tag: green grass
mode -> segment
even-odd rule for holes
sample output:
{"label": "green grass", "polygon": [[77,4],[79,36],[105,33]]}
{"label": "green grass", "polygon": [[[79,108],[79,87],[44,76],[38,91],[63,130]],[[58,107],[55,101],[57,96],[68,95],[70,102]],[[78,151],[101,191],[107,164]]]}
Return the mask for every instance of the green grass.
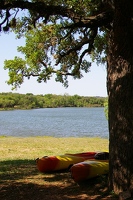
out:
{"label": "green grass", "polygon": [[39,158],[44,156],[47,155],[56,155],[68,153],[73,153],[91,151],[108,151],[108,141],[107,139],[95,138],[72,138],[74,137],[64,138],[44,137],[24,137],[26,138],[18,137],[0,137],[0,159],[1,161],[12,160],[21,160],[26,159],[33,160],[39,157]]}
{"label": "green grass", "polygon": [[0,180],[9,180],[20,179],[27,174],[34,174],[35,171],[38,172],[36,168],[36,164],[35,160],[44,156],[57,155],[61,155],[67,153],[74,153],[92,151],[108,151],[108,141],[107,139],[95,138],[75,138],[71,137],[67,138],[42,137],[7,137],[1,136],[0,139]]}
{"label": "green grass", "polygon": [[29,199],[29,200],[33,199],[33,191],[34,193],[34,199],[43,199],[48,200],[52,198],[51,195],[52,195],[54,200],[56,195],[58,197],[55,199],[70,199],[76,196],[76,199],[81,199],[81,196],[84,195],[90,200],[90,195],[106,195],[106,189],[107,179],[105,176],[105,180],[102,176],[99,180],[97,180],[86,183],[80,187],[73,181],[69,172],[51,173],[41,173],[37,170],[35,159],[39,157],[40,158],[46,155],[59,155],[67,153],[74,153],[90,151],[108,151],[108,140],[99,138],[72,138],[74,137],[66,138],[42,137],[24,137],[26,138],[18,137],[10,137],[0,136],[0,183],[1,187],[0,196],[3,199],[11,200],[16,199],[21,196],[21,200]]}

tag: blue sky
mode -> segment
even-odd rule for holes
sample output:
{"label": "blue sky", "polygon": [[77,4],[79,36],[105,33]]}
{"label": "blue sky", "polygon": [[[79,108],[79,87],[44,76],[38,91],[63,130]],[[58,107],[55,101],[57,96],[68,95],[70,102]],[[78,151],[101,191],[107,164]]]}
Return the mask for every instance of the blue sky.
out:
{"label": "blue sky", "polygon": [[22,86],[16,90],[11,91],[11,86],[7,85],[7,83],[5,83],[8,79],[8,71],[3,69],[5,59],[12,59],[16,56],[17,56],[21,55],[17,52],[17,46],[21,46],[24,45],[24,39],[15,40],[15,35],[12,33],[8,34],[1,34],[0,37],[0,76],[0,93],[3,92],[16,92],[26,94],[26,93],[41,94],[58,94],[63,95],[65,94],[74,95],[76,94],[82,96],[103,96],[103,97],[107,96],[106,81],[106,67],[102,65],[103,66],[98,66],[94,63],[91,68],[89,73],[85,74],[83,78],[79,80],[74,80],[71,78],[69,78],[69,86],[67,89],[63,87],[61,83],[59,83],[55,82],[54,78],[49,81],[46,83],[38,83],[35,78],[31,78],[30,80],[25,79],[25,80],[24,84],[20,85]]}

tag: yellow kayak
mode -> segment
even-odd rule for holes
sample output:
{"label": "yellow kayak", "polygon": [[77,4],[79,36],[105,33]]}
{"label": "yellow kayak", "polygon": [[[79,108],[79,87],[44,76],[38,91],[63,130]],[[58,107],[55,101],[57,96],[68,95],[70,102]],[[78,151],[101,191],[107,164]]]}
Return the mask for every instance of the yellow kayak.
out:
{"label": "yellow kayak", "polygon": [[60,170],[69,169],[72,165],[77,163],[82,162],[89,159],[94,159],[94,156],[98,153],[96,152],[83,152],[85,153],[68,154],[61,155],[55,156],[45,156],[39,159],[40,158],[36,159],[36,161],[37,167],[40,172],[48,172]]}
{"label": "yellow kayak", "polygon": [[78,182],[86,180],[92,178],[105,174],[107,174],[109,170],[109,164],[108,160],[97,160],[93,159],[95,160],[86,160],[86,161],[75,164],[70,168],[71,175],[75,182]]}

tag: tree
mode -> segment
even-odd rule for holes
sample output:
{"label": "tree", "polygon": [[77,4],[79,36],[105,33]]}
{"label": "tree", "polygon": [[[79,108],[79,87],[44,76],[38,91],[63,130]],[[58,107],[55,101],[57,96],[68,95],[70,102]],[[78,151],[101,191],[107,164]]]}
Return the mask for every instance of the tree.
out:
{"label": "tree", "polygon": [[[91,57],[92,61],[97,60],[98,63],[107,63],[107,84],[109,111],[109,150],[110,154],[109,163],[109,185],[110,189],[117,193],[128,190],[133,193],[133,153],[132,149],[133,143],[133,61],[133,8],[131,0],[60,0],[56,1],[48,0],[1,0],[0,7],[1,29],[5,32],[12,30],[16,31],[19,37],[26,36],[26,47],[19,47],[19,50],[25,54],[25,59],[17,58],[5,62],[5,69],[9,69],[9,79],[8,83],[16,87],[20,86],[24,80],[24,77],[29,77],[34,76],[38,77],[38,82],[49,80],[53,73],[56,75],[56,81],[60,81],[66,88],[68,84],[67,77],[72,76],[75,78],[81,78],[83,71],[88,72],[91,65],[85,58]],[[21,10],[25,13],[22,17],[18,14]]]}
{"label": "tree", "polygon": [[104,104],[104,111],[106,119],[108,120],[108,98],[106,98]]}

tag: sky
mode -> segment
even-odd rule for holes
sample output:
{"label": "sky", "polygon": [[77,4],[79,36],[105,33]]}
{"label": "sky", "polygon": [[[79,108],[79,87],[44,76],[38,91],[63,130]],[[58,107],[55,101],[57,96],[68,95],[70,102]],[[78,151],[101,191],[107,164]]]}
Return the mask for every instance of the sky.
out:
{"label": "sky", "polygon": [[46,94],[53,94],[62,95],[66,94],[70,95],[89,96],[98,96],[105,97],[107,96],[106,79],[106,66],[100,65],[98,66],[94,63],[91,68],[89,73],[85,74],[83,78],[79,80],[74,80],[73,78],[69,78],[69,86],[68,88],[64,88],[61,83],[55,82],[54,78],[53,78],[49,81],[46,83],[38,83],[35,78],[31,78],[30,80],[25,79],[25,81],[21,86],[21,87],[16,90],[11,90],[12,86],[8,85],[7,85],[6,81],[8,80],[8,71],[3,69],[4,64],[4,60],[9,59],[14,59],[15,56],[20,56],[20,53],[17,52],[17,46],[24,46],[25,42],[24,43],[24,39],[16,39],[14,34],[12,33],[8,33],[10,34],[1,34],[0,37],[0,93],[3,92],[11,92],[15,93],[15,92],[24,94],[28,93],[45,95]]}

